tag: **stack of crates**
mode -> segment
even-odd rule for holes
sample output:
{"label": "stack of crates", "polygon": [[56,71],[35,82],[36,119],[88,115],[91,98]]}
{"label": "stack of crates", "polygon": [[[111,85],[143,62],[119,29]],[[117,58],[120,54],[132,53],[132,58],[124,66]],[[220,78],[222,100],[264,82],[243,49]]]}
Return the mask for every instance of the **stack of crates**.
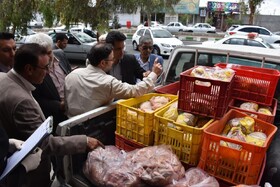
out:
{"label": "stack of crates", "polygon": [[[235,71],[235,77],[232,88],[232,98],[229,104],[229,111],[218,121],[214,122],[204,129],[204,136],[201,155],[199,163],[199,167],[217,178],[232,184],[242,184],[251,185],[258,184],[265,164],[265,160],[266,152],[270,144],[277,129],[272,123],[273,123],[277,106],[277,100],[273,99],[280,74],[278,70],[237,65],[220,63],[220,64],[215,65],[222,68],[229,67]],[[222,134],[224,128],[231,119],[244,117],[249,116],[253,118],[255,122],[254,127],[254,132],[263,132],[267,137],[263,146],[253,144],[229,138]],[[238,108],[242,102],[251,102],[256,103],[261,106],[270,106],[273,110],[271,115],[267,115],[245,110]],[[238,149],[232,147],[226,146],[228,143],[237,145]],[[227,141],[227,144],[222,143]]]}
{"label": "stack of crates", "polygon": [[[173,120],[165,118],[163,115],[168,110],[169,106],[166,107],[155,114],[155,144],[157,145],[164,144],[171,145],[175,153],[182,162],[191,166],[196,166],[198,163],[200,155],[203,137],[203,129],[213,122],[215,118],[219,118],[223,116],[226,111],[230,98],[232,83],[234,78],[234,74],[228,82],[197,77],[193,77],[191,73],[195,67],[181,73],[180,77],[180,81],[158,88],[155,92],[174,94],[179,95],[178,104],[178,113],[187,112],[193,114],[199,118],[208,117],[208,119],[203,126],[198,127],[186,125],[181,125]],[[198,81],[210,83],[205,86],[197,83]],[[212,68],[211,66],[206,68]]]}
{"label": "stack of crates", "polygon": [[[119,101],[117,104],[117,111],[116,142],[116,146],[123,149],[127,151],[133,150],[134,148],[138,148],[147,146],[154,145],[154,134],[153,130],[154,128],[154,114],[158,111],[164,107],[168,105],[178,97],[173,95],[153,93],[149,93],[144,95],[140,97]],[[163,96],[169,98],[169,103],[159,108],[152,112],[145,112],[139,109],[140,105],[144,102],[149,100],[155,96]]]}
{"label": "stack of crates", "polygon": [[[236,75],[234,81],[232,92],[232,99],[229,105],[229,109],[235,109],[249,114],[270,123],[274,123],[274,120],[277,108],[277,100],[273,98],[275,93],[278,81],[280,76],[280,72],[274,69],[262,68],[247,66],[232,64],[219,63],[215,65],[222,68],[228,67],[234,70]],[[273,110],[271,111],[272,115],[268,115],[256,112],[249,111],[240,109],[239,107],[241,103],[245,102],[252,102],[265,107],[269,107]]]}
{"label": "stack of crates", "polygon": [[[271,124],[256,118],[254,118],[255,122],[254,129],[255,132],[261,132],[265,133],[267,137],[265,141],[263,146],[260,146],[245,142],[229,138],[225,136],[221,135],[223,131],[229,120],[236,118],[241,118],[248,115],[244,113],[233,109],[226,113],[224,117],[219,120],[214,122],[204,129],[204,136],[201,155],[199,163],[199,167],[211,175],[217,178],[227,182],[231,184],[244,184],[249,185],[258,184],[260,176],[264,166],[266,152],[270,144],[277,129],[277,127]],[[239,147],[238,149],[223,145],[223,142],[232,143]]]}

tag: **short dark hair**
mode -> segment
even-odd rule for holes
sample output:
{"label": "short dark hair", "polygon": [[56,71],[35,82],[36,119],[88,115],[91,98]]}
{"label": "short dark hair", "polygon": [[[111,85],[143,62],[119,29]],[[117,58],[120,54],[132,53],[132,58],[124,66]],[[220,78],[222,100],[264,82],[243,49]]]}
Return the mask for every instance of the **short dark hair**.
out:
{"label": "short dark hair", "polygon": [[56,42],[60,41],[58,40],[63,41],[64,39],[68,40],[69,39],[67,35],[64,33],[56,33]]}
{"label": "short dark hair", "polygon": [[14,39],[15,38],[14,34],[7,32],[0,32],[0,40],[7,40]]}
{"label": "short dark hair", "polygon": [[145,43],[149,42],[153,43],[153,41],[151,37],[145,36],[141,36],[139,40],[139,45],[143,45]]}
{"label": "short dark hair", "polygon": [[94,45],[91,49],[88,55],[88,60],[89,60],[91,65],[96,66],[98,66],[102,60],[107,59],[113,50],[113,48],[112,44],[106,43],[99,43],[95,45]]}
{"label": "short dark hair", "polygon": [[36,43],[28,43],[21,45],[16,51],[14,59],[14,70],[19,73],[22,72],[23,72],[24,68],[27,64],[29,64],[33,66],[37,66],[39,60],[39,56],[46,55],[47,55],[47,49],[44,47]]}
{"label": "short dark hair", "polygon": [[118,41],[124,41],[126,40],[126,36],[122,33],[118,31],[112,31],[108,33],[106,37],[106,43],[109,43],[113,45],[114,47],[115,42]]}

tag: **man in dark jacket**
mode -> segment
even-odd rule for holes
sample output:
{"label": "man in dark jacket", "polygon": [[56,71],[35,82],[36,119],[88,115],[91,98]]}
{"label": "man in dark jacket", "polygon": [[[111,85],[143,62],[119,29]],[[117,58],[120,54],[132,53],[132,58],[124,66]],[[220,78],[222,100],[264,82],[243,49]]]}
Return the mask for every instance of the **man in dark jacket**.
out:
{"label": "man in dark jacket", "polygon": [[14,35],[10,33],[4,32],[0,32],[0,72],[2,72],[6,73],[12,68],[14,61],[14,57],[16,48],[16,44],[14,39]]}
{"label": "man in dark jacket", "polygon": [[106,41],[106,43],[111,43],[114,47],[113,51],[114,55],[114,63],[112,68],[110,71],[110,75],[111,75],[117,78],[117,79],[130,84],[136,84],[137,79],[138,79],[142,80],[145,72],[146,72],[139,64],[136,59],[134,55],[129,54],[125,54],[124,50],[125,48],[125,44],[126,36],[122,33],[118,31],[112,31],[107,34]]}

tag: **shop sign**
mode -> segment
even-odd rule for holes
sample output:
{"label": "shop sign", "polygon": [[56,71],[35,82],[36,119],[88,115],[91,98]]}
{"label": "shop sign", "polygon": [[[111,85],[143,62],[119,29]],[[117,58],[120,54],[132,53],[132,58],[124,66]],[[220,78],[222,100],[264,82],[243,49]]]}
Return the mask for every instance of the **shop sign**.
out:
{"label": "shop sign", "polygon": [[199,0],[180,0],[178,4],[174,6],[174,9],[175,13],[180,14],[199,14]]}
{"label": "shop sign", "polygon": [[239,12],[239,3],[223,2],[214,2],[208,1],[207,6],[207,10],[212,12],[216,11],[223,12]]}

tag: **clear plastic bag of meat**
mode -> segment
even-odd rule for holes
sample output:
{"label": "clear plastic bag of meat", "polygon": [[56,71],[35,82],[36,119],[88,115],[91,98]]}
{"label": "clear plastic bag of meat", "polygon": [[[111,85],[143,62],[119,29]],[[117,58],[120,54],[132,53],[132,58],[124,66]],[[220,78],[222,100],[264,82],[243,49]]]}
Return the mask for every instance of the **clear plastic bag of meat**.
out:
{"label": "clear plastic bag of meat", "polygon": [[208,175],[206,172],[199,168],[191,168],[186,171],[185,176],[184,178],[178,181],[172,181],[174,182],[166,187],[219,187],[219,184],[217,180],[213,177]]}
{"label": "clear plastic bag of meat", "polygon": [[143,148],[138,150],[131,156],[128,152],[128,157],[131,157],[131,162],[134,167],[139,168],[143,168],[142,172],[139,173],[142,180],[149,185],[154,186],[165,186],[169,184],[174,180],[178,180],[184,177],[185,172],[184,168],[181,163],[177,157],[172,151],[171,146],[161,145],[159,146],[152,146]]}
{"label": "clear plastic bag of meat", "polygon": [[84,173],[87,178],[94,184],[98,186],[105,186],[104,176],[106,175],[107,171],[111,169],[114,166],[119,167],[123,161],[125,157],[125,156],[119,149],[114,146],[106,146],[105,150],[100,147],[88,153],[88,157],[84,165],[83,170]]}

